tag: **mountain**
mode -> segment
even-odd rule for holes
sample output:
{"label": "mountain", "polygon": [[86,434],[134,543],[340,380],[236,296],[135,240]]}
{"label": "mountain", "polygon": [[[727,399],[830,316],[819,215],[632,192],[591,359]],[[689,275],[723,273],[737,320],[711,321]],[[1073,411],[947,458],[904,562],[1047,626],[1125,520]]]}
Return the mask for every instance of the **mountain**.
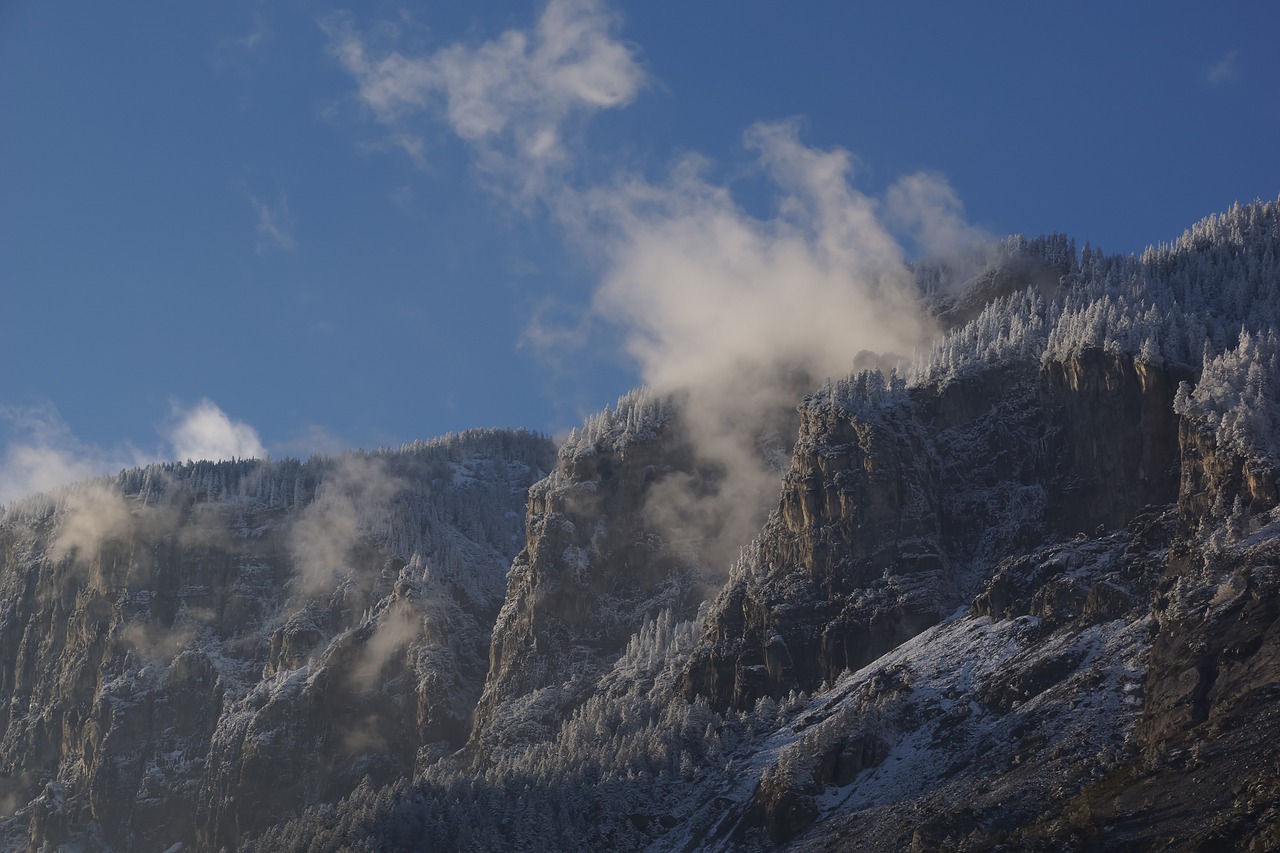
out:
{"label": "mountain", "polygon": [[1272,737],[1280,706],[1280,203],[1258,202],[1212,216],[1138,258],[1109,256],[1062,236],[1007,240],[979,258],[919,268],[921,295],[943,329],[931,351],[814,386],[797,376],[794,410],[760,412],[750,464],[775,476],[767,502],[730,487],[736,473],[701,443],[688,396],[636,390],[588,421],[557,449],[537,436],[484,432],[391,452],[301,463],[220,463],[144,469],[9,508],[4,521],[0,668],[3,840],[17,850],[69,843],[88,849],[402,850],[1268,850],[1280,847],[1280,751]]}
{"label": "mountain", "polygon": [[177,842],[214,851],[271,825],[284,810],[342,797],[364,780],[391,781],[463,743],[486,672],[490,632],[503,598],[507,567],[522,545],[525,493],[553,464],[555,448],[546,437],[521,432],[473,431],[395,450],[298,461],[159,464],[9,506],[0,530],[0,849],[164,850]]}

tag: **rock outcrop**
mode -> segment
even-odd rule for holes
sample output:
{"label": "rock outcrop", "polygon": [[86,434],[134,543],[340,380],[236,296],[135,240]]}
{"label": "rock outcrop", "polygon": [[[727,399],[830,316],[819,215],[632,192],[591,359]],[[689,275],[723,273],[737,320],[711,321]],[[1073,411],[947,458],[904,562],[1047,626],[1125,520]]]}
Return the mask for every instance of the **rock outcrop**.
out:
{"label": "rock outcrop", "polygon": [[642,390],[620,400],[617,408],[596,416],[561,448],[558,467],[529,492],[526,545],[512,564],[505,602],[494,626],[488,678],[476,713],[472,747],[491,750],[508,740],[519,740],[546,734],[583,697],[643,623],[664,610],[690,616],[698,604],[700,555],[695,547],[682,547],[655,523],[646,506],[653,486],[674,475],[709,478],[715,474],[701,468],[689,443],[682,438],[676,403]]}
{"label": "rock outcrop", "polygon": [[801,432],[777,511],[713,605],[706,652],[692,662],[685,681],[686,696],[707,695],[715,707],[747,709],[764,695],[778,699],[793,690],[811,691],[895,648],[967,602],[999,561],[1057,537],[1122,528],[1146,506],[1173,503],[1179,488],[1179,427],[1172,403],[1183,372],[1144,364],[1130,357],[1093,351],[1063,362],[1008,364],[938,386],[896,387],[870,374],[807,399],[802,406]]}
{"label": "rock outcrop", "polygon": [[375,783],[399,778],[463,743],[483,684],[491,627],[500,607],[507,566],[522,544],[525,490],[553,464],[555,447],[546,438],[530,434],[479,431],[389,452],[298,462],[201,463],[140,469],[11,507],[0,524],[0,832],[6,850],[66,845],[105,850],[165,849],[178,842],[209,850],[231,848],[291,810],[339,799],[367,777]]}
{"label": "rock outcrop", "polygon": [[[1057,236],[997,250],[1007,263],[960,294],[932,291],[948,331],[902,381],[891,356],[862,359],[891,371],[858,373],[805,398],[774,507],[724,579],[721,547],[747,537],[715,537],[716,516],[689,518],[671,495],[719,496],[733,469],[702,457],[676,402],[640,390],[589,421],[551,459],[546,441],[490,438],[486,452],[452,454],[468,441],[408,454],[280,466],[256,480],[254,464],[151,469],[9,510],[0,531],[0,848],[161,849],[178,840],[200,850],[556,849],[739,850],[1270,850],[1279,847],[1280,575],[1280,333],[1280,205],[1259,203],[1211,218],[1141,257],[1109,258]],[[530,489],[524,541],[518,523],[524,488],[553,463],[551,474]]]}

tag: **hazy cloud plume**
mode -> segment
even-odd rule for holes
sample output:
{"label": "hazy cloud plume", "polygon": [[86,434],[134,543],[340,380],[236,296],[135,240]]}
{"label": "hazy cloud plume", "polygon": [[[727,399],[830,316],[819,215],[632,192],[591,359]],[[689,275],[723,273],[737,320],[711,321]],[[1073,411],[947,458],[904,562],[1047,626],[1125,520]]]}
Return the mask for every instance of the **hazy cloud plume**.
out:
{"label": "hazy cloud plume", "polygon": [[1236,81],[1239,77],[1239,50],[1232,49],[1227,51],[1219,60],[1206,68],[1204,72],[1204,80],[1211,85],[1219,85]]}
{"label": "hazy cloud plume", "polygon": [[196,633],[195,627],[189,624],[177,624],[167,627],[154,622],[130,621],[124,625],[120,638],[137,653],[146,659],[168,664],[183,651],[189,647]]}
{"label": "hazy cloud plume", "polygon": [[280,454],[292,456],[302,459],[315,455],[337,456],[349,448],[350,444],[320,425],[311,424],[296,430],[284,442],[273,444],[273,450]]}
{"label": "hazy cloud plume", "polygon": [[780,473],[767,459],[790,447],[790,417],[799,398],[826,378],[847,375],[861,350],[908,355],[933,335],[932,323],[919,305],[914,280],[894,231],[906,230],[927,249],[949,249],[976,238],[978,232],[964,224],[959,203],[945,182],[928,175],[912,175],[893,188],[884,204],[856,190],[851,182],[852,157],[842,149],[819,151],[800,142],[795,123],[766,123],[749,128],[745,140],[774,189],[776,215],[762,219],[746,212],[726,187],[708,181],[706,163],[692,157],[680,163],[663,184],[633,179],[564,198],[563,216],[590,248],[603,251],[606,269],[594,301],[594,314],[622,329],[628,349],[638,362],[645,381],[658,392],[684,392],[684,419],[699,455],[721,473],[712,478],[671,478],[656,490],[650,508],[659,523],[705,539],[715,560],[729,561],[749,538],[777,496]]}
{"label": "hazy cloud plume", "polygon": [[244,421],[232,421],[218,406],[208,399],[203,399],[188,409],[175,404],[172,412],[175,422],[166,436],[172,448],[173,458],[178,461],[221,460],[256,458],[267,458],[267,454],[256,431]]}
{"label": "hazy cloud plume", "polygon": [[921,256],[939,258],[969,254],[974,247],[990,243],[992,238],[981,229],[974,227],[965,220],[963,205],[948,182],[938,174],[916,173],[900,179],[886,192],[885,206],[888,222],[905,233]]}
{"label": "hazy cloud plume", "polygon": [[129,501],[121,494],[106,484],[90,484],[76,490],[67,499],[65,512],[57,535],[49,549],[50,556],[55,562],[78,552],[83,558],[98,553],[105,540],[128,532],[131,517]]}
{"label": "hazy cloud plume", "polygon": [[627,330],[627,347],[640,362],[646,381],[660,391],[717,383],[737,373],[792,364],[820,377],[845,374],[858,350],[908,351],[927,337],[930,329],[919,310],[902,249],[877,217],[875,201],[857,192],[849,183],[850,158],[844,150],[817,151],[800,144],[793,124],[757,124],[745,136],[777,190],[778,217],[762,220],[745,213],[726,188],[707,182],[697,161],[683,161],[662,186],[636,180],[586,193],[575,215],[580,232],[604,222],[604,230],[588,237],[603,240],[609,264],[595,301],[597,313]]}
{"label": "hazy cloud plume", "polygon": [[350,725],[343,734],[341,748],[343,754],[350,756],[387,752],[388,747],[387,741],[383,732],[384,722],[375,715],[369,715],[360,721]]}
{"label": "hazy cloud plume", "polygon": [[257,217],[256,228],[258,239],[257,249],[260,253],[273,247],[288,251],[296,248],[297,244],[294,234],[294,220],[290,213],[286,194],[282,191],[274,204],[251,195],[249,199]]}
{"label": "hazy cloud plume", "polygon": [[381,615],[376,626],[366,642],[350,673],[350,678],[354,686],[362,692],[376,687],[383,668],[393,657],[417,638],[421,631],[421,619],[407,602],[397,599]]}
{"label": "hazy cloud plume", "polygon": [[375,457],[351,455],[338,458],[319,487],[314,501],[301,512],[288,535],[287,544],[295,565],[300,592],[308,596],[327,590],[337,578],[349,571],[348,553],[368,527],[369,521],[384,515],[395,495],[405,487],[404,483],[387,472],[384,461]]}
{"label": "hazy cloud plume", "polygon": [[617,19],[597,0],[549,0],[533,30],[509,30],[494,39],[475,46],[455,44],[423,56],[407,56],[394,49],[375,50],[346,18],[332,18],[324,24],[333,55],[358,84],[360,102],[391,132],[394,141],[416,159],[422,156],[422,139],[412,132],[412,119],[421,114],[440,116],[457,136],[473,144],[481,169],[514,182],[517,193],[526,197],[542,190],[548,173],[566,164],[570,157],[564,136],[570,118],[628,104],[644,85],[645,75],[630,47],[616,39]]}
{"label": "hazy cloud plume", "polygon": [[852,183],[853,158],[845,149],[819,150],[802,144],[795,123],[759,123],[745,133],[745,143],[773,190],[774,214],[763,217],[746,211],[728,186],[710,180],[707,160],[686,156],[662,182],[624,175],[607,185],[575,190],[564,130],[569,118],[628,104],[647,80],[631,49],[617,38],[615,19],[598,0],[551,0],[532,31],[511,31],[478,46],[457,45],[414,58],[393,50],[375,51],[344,18],[329,22],[330,49],[358,84],[360,100],[393,135],[409,133],[414,118],[437,118],[474,147],[483,170],[514,179],[518,201],[537,195],[604,269],[587,316],[560,322],[553,302],[536,312],[521,340],[548,351],[589,343],[602,324],[618,331],[646,381],[658,393],[678,393],[686,402],[682,419],[703,461],[703,474],[671,479],[658,488],[651,509],[659,523],[702,536],[719,560],[732,558],[778,493],[777,459],[790,443],[795,403],[825,378],[846,375],[861,351],[907,355],[933,337],[933,324],[919,303],[908,255],[958,252],[982,241],[982,233],[965,222],[962,205],[945,180],[929,174],[908,175],[877,200],[857,190]]}
{"label": "hazy cloud plume", "polygon": [[126,445],[113,451],[83,442],[76,438],[52,404],[47,403],[39,406],[21,407],[0,406],[0,425],[8,426],[7,440],[0,463],[0,504],[6,504],[31,494],[48,491],[57,487],[151,461],[144,453]]}

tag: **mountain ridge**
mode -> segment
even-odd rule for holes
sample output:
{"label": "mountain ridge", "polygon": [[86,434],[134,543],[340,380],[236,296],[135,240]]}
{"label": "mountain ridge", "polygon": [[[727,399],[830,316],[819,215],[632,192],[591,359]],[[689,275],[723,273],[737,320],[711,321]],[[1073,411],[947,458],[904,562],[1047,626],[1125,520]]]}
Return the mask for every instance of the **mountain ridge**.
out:
{"label": "mountain ridge", "polygon": [[[286,769],[310,766],[309,739],[340,726],[351,754],[341,770],[299,773],[315,787],[274,790],[253,809],[222,783],[201,782],[202,828],[174,826],[166,838],[202,849],[499,849],[802,850],[1200,848],[1265,849],[1280,837],[1280,799],[1268,773],[1280,759],[1264,733],[1277,712],[1273,648],[1280,619],[1280,434],[1280,202],[1254,202],[1208,218],[1140,257],[1109,257],[1061,236],[1001,243],[964,295],[937,300],[949,330],[913,364],[836,379],[802,399],[797,412],[761,413],[757,463],[788,457],[775,496],[732,568],[717,563],[728,515],[670,512],[673,494],[723,498],[724,462],[691,445],[681,397],[640,389],[589,420],[551,456],[541,439],[544,480],[525,473],[492,480],[529,489],[523,532],[492,595],[466,589],[470,557],[459,555],[448,595],[377,553],[413,527],[386,480],[364,462],[329,494],[291,481],[319,523],[275,547],[327,603],[290,611],[260,648],[261,685],[246,692],[239,723],[215,722],[213,764],[235,767],[236,739],[258,724],[258,744],[302,738],[266,755]],[[430,706],[441,685],[407,669],[405,653],[431,626],[429,601],[493,600],[482,663],[470,653],[469,695],[453,705],[451,734],[435,741],[399,733],[412,696]],[[26,799],[0,827],[19,849],[71,842],[88,849],[130,849],[141,837],[102,821],[126,806],[62,777],[16,781],[11,757],[4,781]],[[115,572],[110,541],[70,524],[4,564],[72,567],[89,550],[88,578]],[[342,554],[369,566],[348,575],[300,571],[300,558],[332,528],[357,532]],[[58,609],[85,639],[142,601],[73,596]],[[175,702],[215,671],[185,649],[155,658]],[[203,474],[189,504],[234,513],[234,484]],[[460,652],[437,642],[436,673],[449,672]],[[492,522],[469,526],[473,544],[510,529]],[[447,468],[450,488],[478,478],[464,465]],[[414,758],[375,748],[378,741],[416,744]],[[100,707],[105,681],[74,703]],[[181,584],[155,601],[181,610]],[[922,287],[948,273],[921,269]]]}

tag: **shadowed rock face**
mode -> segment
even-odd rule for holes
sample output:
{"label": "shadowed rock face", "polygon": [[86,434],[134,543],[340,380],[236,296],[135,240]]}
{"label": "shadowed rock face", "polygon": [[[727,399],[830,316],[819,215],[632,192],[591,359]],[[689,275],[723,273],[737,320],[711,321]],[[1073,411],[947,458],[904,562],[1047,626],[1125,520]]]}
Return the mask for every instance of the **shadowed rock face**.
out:
{"label": "shadowed rock face", "polygon": [[[1086,785],[1096,774],[1098,752],[1118,748],[1139,712],[1131,697],[1141,688],[1134,667],[1144,656],[1150,636],[1145,609],[1161,566],[1137,541],[1177,527],[1168,513],[1143,518],[1131,528],[1102,538],[1060,543],[1007,562],[967,614],[924,633],[831,690],[839,699],[815,704],[792,725],[805,733],[762,777],[734,830],[741,839],[758,827],[777,845],[795,841],[797,849],[917,850],[962,849],[967,835],[991,837]],[[864,805],[854,816],[827,812],[837,789],[843,789]]]}
{"label": "shadowed rock face", "polygon": [[505,602],[494,628],[487,682],[476,712],[471,745],[487,748],[529,733],[511,729],[503,721],[516,714],[524,727],[553,726],[592,684],[644,622],[666,609],[687,617],[696,607],[696,553],[672,548],[645,512],[652,485],[673,474],[711,477],[714,473],[701,470],[673,420],[655,421],[650,432],[618,441],[614,436],[562,453],[558,469],[530,491],[526,529],[527,544],[512,564]]}
{"label": "shadowed rock face", "polygon": [[[939,510],[932,481],[936,470],[909,402],[903,400],[873,421],[855,421],[836,407],[804,407],[792,469],[785,478],[779,508],[715,604],[709,636],[715,643],[713,653],[694,663],[687,679],[687,693],[709,696],[717,707],[750,707],[756,699],[801,684],[817,684],[855,662],[849,658],[892,647],[940,618],[933,603],[939,596],[937,585],[943,582]],[[890,603],[889,594],[874,595],[890,570],[905,581],[902,594]],[[764,574],[744,577],[745,570]]]}
{"label": "shadowed rock face", "polygon": [[[756,826],[775,842],[797,850],[1006,849],[1271,850],[1280,842],[1280,789],[1275,772],[1280,610],[1280,578],[1274,474],[1265,462],[1220,447],[1210,433],[1147,402],[1125,400],[1125,387],[1166,398],[1172,382],[1107,358],[1093,377],[1081,375],[1083,361],[1046,373],[1066,393],[1117,395],[1117,410],[1130,412],[1148,435],[1118,434],[1115,443],[1130,456],[1091,441],[1081,427],[1063,429],[1053,471],[1084,493],[1097,488],[1090,464],[1117,478],[1111,500],[1096,494],[1092,512],[1077,510],[1070,522],[1107,520],[1144,499],[1167,498],[1170,481],[1182,484],[1173,501],[1135,511],[1126,528],[1008,558],[991,576],[964,615],[883,657],[852,683],[868,690],[846,722],[833,717],[823,723],[832,733],[806,734],[800,761],[785,755],[759,784],[734,827],[745,838]],[[903,690],[881,676],[925,671],[948,635],[980,630],[1012,631],[1006,649],[1022,649],[959,692],[921,684],[915,702],[886,716]],[[835,771],[855,753],[871,776],[861,809],[825,821],[820,796],[834,787],[860,789]],[[921,731],[931,757],[917,767],[949,764],[933,783],[918,768],[909,797],[891,793],[895,770],[879,767],[891,753],[905,759],[920,749]],[[971,755],[972,732],[985,713],[1003,720]],[[1177,437],[1173,466],[1164,467],[1170,435]],[[1107,709],[1092,727],[1080,723],[1100,706]],[[1154,459],[1165,477],[1146,477]],[[1115,631],[1100,655],[1094,644]],[[927,709],[940,695],[950,708]],[[1093,418],[1118,430],[1110,414]]]}
{"label": "shadowed rock face", "polygon": [[1173,503],[1179,491],[1179,419],[1173,414],[1173,401],[1179,382],[1192,378],[1189,371],[1147,365],[1122,355],[1091,351],[1075,359],[1047,364],[1043,372],[1043,404],[1049,421],[1062,431],[1054,451],[1060,454],[1049,498],[1048,516],[1059,531],[1092,531],[1099,523],[1113,529],[1121,528],[1145,506]]}
{"label": "shadowed rock face", "polygon": [[[476,713],[470,748],[473,755],[492,757],[493,750],[552,732],[593,689],[596,679],[614,663],[643,624],[667,610],[676,621],[693,617],[702,599],[723,580],[722,554],[740,549],[739,531],[762,523],[769,504],[730,476],[705,435],[692,436],[687,398],[640,390],[620,399],[617,408],[592,417],[560,450],[559,464],[549,477],[530,490],[525,548],[512,564],[505,603],[494,627],[488,679]],[[793,409],[752,413],[754,458],[740,463],[774,471],[790,454],[799,419]],[[795,388],[810,387],[807,375],[787,375]]]}
{"label": "shadowed rock face", "polygon": [[0,850],[83,844],[86,849],[162,850],[180,841],[199,849],[232,848],[288,811],[341,798],[367,777],[380,783],[407,775],[464,741],[485,674],[490,628],[500,606],[506,568],[521,545],[525,492],[554,462],[554,446],[540,435],[477,431],[392,452],[301,463],[204,463],[143,469],[14,508],[0,522]]}
{"label": "shadowed rock face", "polygon": [[1095,351],[1064,363],[1008,365],[936,388],[916,388],[867,403],[836,403],[819,395],[803,404],[800,437],[776,512],[713,606],[706,650],[691,662],[683,682],[686,696],[707,695],[715,708],[749,709],[761,696],[779,698],[794,689],[810,691],[898,646],[970,599],[997,562],[1057,536],[1121,528],[1145,506],[1173,503],[1179,486],[1179,427],[1172,406],[1179,374]]}
{"label": "shadowed rock face", "polygon": [[[6,700],[0,707],[0,753],[3,757],[2,793],[21,806],[48,783],[60,785],[60,807],[32,825],[31,846],[38,849],[46,824],[56,844],[92,823],[102,842],[120,846],[190,835],[199,776],[228,686],[201,649],[188,647],[201,629],[237,664],[251,665],[256,638],[288,575],[282,540],[268,533],[252,541],[232,538],[222,524],[216,534],[207,505],[181,500],[167,506],[138,508],[97,551],[58,561],[47,557],[58,528],[53,520],[32,525],[6,525],[3,532],[0,691]],[[263,524],[278,511],[253,519]]]}

